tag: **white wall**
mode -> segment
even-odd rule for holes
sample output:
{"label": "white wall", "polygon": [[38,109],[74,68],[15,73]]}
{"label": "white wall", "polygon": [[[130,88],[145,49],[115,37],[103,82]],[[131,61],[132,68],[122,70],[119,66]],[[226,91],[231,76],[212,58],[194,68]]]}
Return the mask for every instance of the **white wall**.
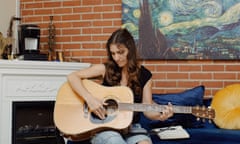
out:
{"label": "white wall", "polygon": [[19,0],[0,0],[0,32],[2,32],[3,36],[6,37],[7,35],[7,31],[9,26],[10,20],[12,16],[17,16],[18,18],[19,14],[19,8],[17,8],[19,4]]}

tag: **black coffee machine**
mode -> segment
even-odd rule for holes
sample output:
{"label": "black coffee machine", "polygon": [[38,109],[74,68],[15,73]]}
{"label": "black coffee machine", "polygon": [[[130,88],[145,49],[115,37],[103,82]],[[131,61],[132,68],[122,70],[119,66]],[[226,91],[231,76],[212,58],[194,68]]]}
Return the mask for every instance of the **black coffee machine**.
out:
{"label": "black coffee machine", "polygon": [[24,57],[24,60],[47,60],[47,56],[42,54],[40,54],[40,29],[38,25],[30,24],[22,24],[18,25],[18,35],[19,51],[19,55]]}

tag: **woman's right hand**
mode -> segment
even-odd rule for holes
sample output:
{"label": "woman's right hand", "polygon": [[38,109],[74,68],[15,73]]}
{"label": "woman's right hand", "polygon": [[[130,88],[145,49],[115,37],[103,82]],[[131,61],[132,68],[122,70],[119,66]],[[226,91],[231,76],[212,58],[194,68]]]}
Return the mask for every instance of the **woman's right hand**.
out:
{"label": "woman's right hand", "polygon": [[92,96],[90,96],[86,101],[88,105],[88,107],[90,111],[91,112],[92,112],[96,115],[101,119],[105,119],[106,115],[106,108],[105,110],[104,105],[106,105],[106,103],[105,103],[99,99],[96,98]]}

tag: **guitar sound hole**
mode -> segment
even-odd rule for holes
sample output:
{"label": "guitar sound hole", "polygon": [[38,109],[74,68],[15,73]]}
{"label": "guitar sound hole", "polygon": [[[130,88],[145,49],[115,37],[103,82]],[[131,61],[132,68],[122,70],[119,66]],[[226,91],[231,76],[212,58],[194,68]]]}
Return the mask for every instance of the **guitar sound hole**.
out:
{"label": "guitar sound hole", "polygon": [[117,102],[115,100],[109,99],[104,102],[107,103],[107,105],[103,107],[106,109],[107,113],[107,115],[111,115],[115,113],[118,108]]}
{"label": "guitar sound hole", "polygon": [[112,99],[109,99],[104,102],[108,104],[106,105],[104,105],[104,107],[106,111],[107,112],[106,117],[105,119],[101,119],[96,115],[93,113],[91,113],[91,117],[90,118],[91,122],[96,123],[105,123],[111,121],[116,117],[117,113],[116,114],[118,107],[118,105],[116,101]]}

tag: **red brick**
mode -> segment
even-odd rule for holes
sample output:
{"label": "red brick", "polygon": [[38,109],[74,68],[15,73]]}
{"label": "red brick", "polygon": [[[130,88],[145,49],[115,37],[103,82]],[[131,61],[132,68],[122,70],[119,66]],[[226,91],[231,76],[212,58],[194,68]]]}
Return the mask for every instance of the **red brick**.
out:
{"label": "red brick", "polygon": [[56,7],[57,8],[61,6],[61,2],[54,1],[56,2],[53,1],[51,2],[46,2],[43,4],[43,8],[44,7],[50,8],[48,7],[52,8]]}
{"label": "red brick", "polygon": [[215,73],[213,78],[215,79],[226,80],[227,79],[228,80],[232,79],[234,79],[232,80],[237,79],[237,74],[235,73],[225,72],[221,72],[219,73]]}
{"label": "red brick", "polygon": [[64,7],[67,6],[65,7],[74,6],[78,6],[82,3],[81,2],[80,0],[73,0],[71,1],[63,1],[62,4],[63,2],[63,7]]}
{"label": "red brick", "polygon": [[73,13],[73,12],[72,8],[59,8],[57,9],[53,9],[53,13],[56,14],[68,14]]}
{"label": "red brick", "polygon": [[203,71],[224,71],[224,65],[203,65]]}
{"label": "red brick", "polygon": [[235,71],[240,72],[240,65],[238,64],[234,65],[230,64],[231,65],[226,65],[226,71]]}
{"label": "red brick", "polygon": [[179,71],[201,71],[201,65],[179,65]]}
{"label": "red brick", "polygon": [[171,72],[170,72],[168,73],[167,74],[167,79],[174,79],[178,80],[183,79],[188,79],[189,78],[189,74],[187,73]]}
{"label": "red brick", "polygon": [[198,73],[190,73],[190,79],[194,79],[203,80],[207,80],[205,79],[209,80],[213,80],[211,79],[213,78],[211,73],[204,73],[200,72]]}
{"label": "red brick", "polygon": [[63,35],[80,35],[80,30],[78,29],[72,29],[68,28],[70,29],[63,29],[62,32]]}

